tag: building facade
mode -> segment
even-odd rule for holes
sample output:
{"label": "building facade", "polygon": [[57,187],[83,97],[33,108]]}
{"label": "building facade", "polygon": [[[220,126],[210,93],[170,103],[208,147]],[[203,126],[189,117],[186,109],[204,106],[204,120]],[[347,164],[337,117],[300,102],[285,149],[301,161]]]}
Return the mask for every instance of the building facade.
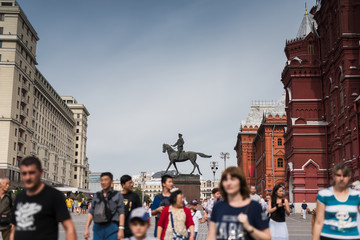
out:
{"label": "building facade", "polygon": [[285,136],[285,160],[287,164],[286,175],[290,200],[299,205],[304,199],[315,206],[317,191],[330,185],[332,166],[345,162],[353,171],[353,180],[359,179],[359,114],[360,74],[359,52],[360,29],[360,6],[358,1],[354,0],[338,1],[330,0],[328,1],[317,1],[316,6],[312,8],[310,14],[306,11],[296,38],[286,42],[285,51],[287,62],[282,74],[282,80],[286,93],[287,130]]}
{"label": "building facade", "polygon": [[218,180],[212,180],[200,179],[200,184],[201,182],[200,189],[200,200],[202,200],[209,199],[213,197],[212,195],[212,191],[214,187],[219,187],[219,185],[220,181]]}
{"label": "building facade", "polygon": [[[264,190],[265,185],[257,182],[257,178],[256,174],[257,172],[256,168],[259,161],[259,157],[256,157],[256,146],[254,143],[255,138],[257,137],[259,128],[262,124],[264,119],[264,114],[271,113],[273,117],[280,116],[281,119],[285,113],[284,110],[284,95],[282,100],[278,102],[274,101],[253,101],[251,106],[250,111],[246,120],[242,122],[239,133],[238,132],[237,141],[234,150],[236,151],[237,161],[238,166],[242,169],[245,175],[248,184],[258,186],[258,191]],[[258,151],[262,150],[258,142],[258,146],[259,150]],[[267,141],[267,144],[272,142],[271,141]],[[271,122],[270,118],[267,120]],[[264,158],[260,158],[261,161]],[[258,173],[261,173],[260,169]]]}
{"label": "building facade", "polygon": [[268,193],[270,193],[275,185],[281,184],[285,186],[285,160],[284,133],[286,125],[286,115],[283,108],[282,112],[272,112],[264,113],[264,117],[262,122],[253,141],[255,152],[255,172],[257,193],[264,196]]}
{"label": "building facade", "polygon": [[0,0],[0,120],[0,176],[9,178],[12,187],[17,187],[21,185],[20,180],[19,163],[25,156],[34,155],[40,158],[44,169],[43,180],[49,184],[56,185],[68,185],[73,186],[73,166],[74,162],[75,122],[72,111],[63,101],[56,91],[42,74],[37,67],[36,48],[39,37],[23,11],[15,0]]}
{"label": "building facade", "polygon": [[140,189],[144,189],[144,194],[147,195],[153,200],[156,195],[161,193],[162,192],[161,175],[159,172],[155,173],[145,173],[144,171],[144,175],[136,175],[132,176],[132,179],[134,183],[134,187],[136,187]]}

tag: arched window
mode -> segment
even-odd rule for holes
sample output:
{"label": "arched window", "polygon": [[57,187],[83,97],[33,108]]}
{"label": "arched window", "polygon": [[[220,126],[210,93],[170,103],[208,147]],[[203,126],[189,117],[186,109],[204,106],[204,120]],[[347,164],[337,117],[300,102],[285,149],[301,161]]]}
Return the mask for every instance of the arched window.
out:
{"label": "arched window", "polygon": [[277,167],[279,168],[283,168],[284,167],[284,163],[282,158],[279,158],[277,161]]}
{"label": "arched window", "polygon": [[278,146],[282,146],[283,145],[282,138],[278,138]]}
{"label": "arched window", "polygon": [[311,41],[310,43],[309,41],[308,50],[309,55],[313,55],[314,53],[313,43]]}

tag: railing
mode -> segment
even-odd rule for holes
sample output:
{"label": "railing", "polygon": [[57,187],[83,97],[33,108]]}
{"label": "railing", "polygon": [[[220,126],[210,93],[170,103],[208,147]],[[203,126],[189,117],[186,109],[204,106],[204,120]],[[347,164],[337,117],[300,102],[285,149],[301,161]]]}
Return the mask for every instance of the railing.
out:
{"label": "railing", "polygon": [[20,136],[18,136],[18,142],[19,142],[23,144],[27,143],[26,142],[24,138]]}
{"label": "railing", "polygon": [[27,115],[25,111],[24,110],[20,110],[20,115],[25,116],[23,117],[27,117]]}
{"label": "railing", "polygon": [[21,100],[22,102],[28,104],[30,102],[25,98],[27,97],[23,97],[22,95]]}
{"label": "railing", "polygon": [[22,89],[27,90],[25,91],[29,92],[29,88],[23,81],[22,84]]}
{"label": "railing", "polygon": [[18,150],[17,152],[17,156],[21,157],[22,159],[24,157],[24,153],[22,151]]}

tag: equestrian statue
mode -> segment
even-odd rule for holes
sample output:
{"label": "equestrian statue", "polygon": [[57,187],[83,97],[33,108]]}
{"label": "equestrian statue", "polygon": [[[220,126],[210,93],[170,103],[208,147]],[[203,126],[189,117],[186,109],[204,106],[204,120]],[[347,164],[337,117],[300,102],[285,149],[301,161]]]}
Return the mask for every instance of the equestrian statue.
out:
{"label": "equestrian statue", "polygon": [[198,164],[196,163],[197,155],[204,158],[211,158],[212,156],[197,152],[187,151],[183,151],[184,139],[183,141],[182,134],[179,133],[179,138],[177,142],[173,145],[172,144],[173,147],[177,146],[178,150],[178,151],[174,150],[171,146],[167,144],[163,144],[163,153],[167,152],[170,162],[165,172],[165,174],[167,173],[171,165],[173,164],[176,170],[176,173],[178,176],[179,172],[176,165],[177,162],[184,162],[188,160],[192,163],[194,168],[190,174],[193,174],[196,168],[197,168],[200,175],[202,175]]}

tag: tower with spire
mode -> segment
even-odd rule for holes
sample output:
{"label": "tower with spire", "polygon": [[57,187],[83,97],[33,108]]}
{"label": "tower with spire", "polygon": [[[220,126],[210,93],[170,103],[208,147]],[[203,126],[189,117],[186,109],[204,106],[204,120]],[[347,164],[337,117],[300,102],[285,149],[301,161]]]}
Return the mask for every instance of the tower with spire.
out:
{"label": "tower with spire", "polygon": [[286,65],[282,73],[282,82],[286,91],[286,102],[287,130],[285,134],[285,161],[287,165],[286,173],[287,191],[291,200],[300,208],[301,203],[304,199],[311,208],[315,207],[317,192],[321,189],[329,186],[332,176],[332,168],[339,163],[346,163],[353,171],[351,182],[360,179],[360,139],[360,110],[360,50],[359,46],[360,38],[360,7],[358,0],[348,0],[344,1],[330,0],[325,1],[317,0],[316,5],[308,12],[306,6],[304,16],[295,39],[286,40],[285,51],[287,59]]}
{"label": "tower with spire", "polygon": [[304,200],[315,203],[316,199],[317,189],[327,187],[328,181],[325,150],[326,152],[326,139],[325,132],[326,123],[323,118],[324,114],[322,104],[322,85],[320,61],[320,41],[317,31],[317,25],[312,14],[308,12],[305,5],[305,13],[297,34],[296,38],[286,41],[285,52],[287,58],[287,62],[282,74],[282,82],[286,91],[286,99],[287,131],[285,135],[285,157],[287,165],[286,173],[287,183],[290,200],[296,204],[300,203]]}

